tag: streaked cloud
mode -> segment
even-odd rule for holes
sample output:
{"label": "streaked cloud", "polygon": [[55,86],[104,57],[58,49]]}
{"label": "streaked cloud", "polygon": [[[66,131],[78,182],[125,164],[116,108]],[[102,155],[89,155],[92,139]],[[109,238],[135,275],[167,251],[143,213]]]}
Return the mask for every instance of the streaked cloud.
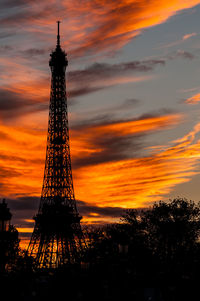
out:
{"label": "streaked cloud", "polygon": [[[90,65],[84,69],[71,71],[68,74],[68,94],[71,98],[81,96],[118,85],[148,80],[151,79],[151,76],[142,75],[138,77],[137,73],[146,73],[151,71],[158,65],[165,65],[165,60],[147,60],[145,61],[133,61],[116,64],[97,63]],[[0,117],[3,119],[17,118],[34,112],[46,110],[48,109],[49,95],[49,86],[50,80],[38,71],[40,77],[39,81],[32,73],[29,73],[29,68],[23,67],[18,64],[11,63],[11,68],[20,69],[18,78],[12,77],[8,81],[9,73],[4,74],[5,81],[2,76],[2,87],[0,90]],[[5,60],[3,66],[7,63]]]}
{"label": "streaked cloud", "polygon": [[173,3],[165,0],[158,3],[156,0],[149,0],[148,3],[144,0],[126,0],[108,1],[102,0],[74,1],[70,0],[66,1],[44,0],[38,4],[34,1],[4,1],[2,5],[4,13],[1,17],[1,24],[6,29],[12,27],[19,35],[23,27],[23,32],[27,32],[38,38],[39,34],[41,43],[45,36],[50,41],[54,42],[53,27],[57,18],[62,19],[64,24],[63,29],[63,36],[68,37],[67,47],[70,51],[71,55],[76,56],[81,56],[104,51],[116,51],[122,47],[139,34],[145,29],[163,23],[178,12],[182,10],[191,8],[200,3],[200,0],[173,0]]}
{"label": "streaked cloud", "polygon": [[[155,0],[151,0],[147,2],[142,0],[138,1],[131,0],[125,1],[120,0],[116,1],[108,1],[103,0],[99,1],[88,1],[86,6],[83,9],[82,5],[79,9],[80,12],[90,11],[88,18],[93,17],[96,27],[86,38],[84,43],[72,52],[79,55],[89,52],[90,53],[94,50],[96,52],[104,50],[113,50],[112,44],[116,50],[123,46],[140,33],[146,28],[154,26],[164,22],[179,11],[199,4],[199,1],[173,1],[173,3],[167,1],[163,1],[159,3]],[[69,7],[68,2],[65,2],[68,9]]]}
{"label": "streaked cloud", "polygon": [[110,162],[89,167],[84,167],[78,170],[79,175],[76,181],[77,192],[80,199],[84,200],[87,195],[87,202],[104,206],[137,207],[141,207],[158,200],[170,192],[176,185],[190,181],[191,177],[198,173],[197,164],[200,158],[199,152],[200,142],[199,136],[200,124],[197,124],[193,130],[182,138],[173,142],[150,155],[143,157],[126,159],[115,162]]}
{"label": "streaked cloud", "polygon": [[[79,201],[80,211],[84,217],[84,222],[96,223],[101,222],[107,222],[113,218],[117,218],[121,208],[144,207],[166,195],[177,185],[189,181],[197,172],[197,163],[200,158],[199,152],[200,142],[199,136],[200,132],[200,124],[196,125],[193,130],[183,137],[165,145],[161,145],[157,148],[149,146],[149,153],[143,153],[145,136],[150,134],[177,126],[182,120],[182,116],[177,114],[162,115],[141,117],[134,120],[127,120],[92,122],[78,124],[71,129],[71,145],[73,172],[75,185],[76,197]],[[13,127],[9,129],[1,124],[0,129],[1,146],[0,170],[2,174],[0,186],[1,195],[13,200],[11,207],[16,213],[15,219],[19,228],[21,227],[25,237],[27,237],[26,228],[33,228],[32,215],[37,212],[42,182],[45,152],[46,131],[40,129]],[[148,150],[148,144],[144,148]]]}
{"label": "streaked cloud", "polygon": [[74,153],[73,164],[74,169],[90,165],[95,165],[101,163],[110,162],[132,157],[137,156],[139,151],[141,152],[144,145],[144,136],[153,132],[174,126],[181,122],[181,115],[154,115],[141,116],[140,118],[131,120],[119,120],[115,121],[108,117],[98,122],[95,118],[93,122],[78,125],[73,127],[71,135],[72,137],[72,152]]}
{"label": "streaked cloud", "polygon": [[107,88],[112,86],[119,85],[131,82],[143,81],[150,78],[146,76],[135,76],[138,72],[142,73],[146,73],[152,71],[158,65],[165,65],[165,61],[160,59],[158,60],[154,60],[138,61],[133,61],[122,63],[115,64],[101,63],[95,63],[81,70],[76,70],[69,72],[68,76],[69,84],[69,94],[71,97],[76,96],[80,96],[89,93],[95,92],[99,90]]}
{"label": "streaked cloud", "polygon": [[179,58],[192,60],[193,58],[194,60],[195,56],[193,53],[180,49],[179,49],[175,51],[173,51],[163,57],[163,61],[165,58],[166,62],[168,60],[174,60]]}
{"label": "streaked cloud", "polygon": [[197,104],[200,102],[200,93],[198,93],[194,95],[185,100],[185,103],[190,104],[194,104],[192,105]]}
{"label": "streaked cloud", "polygon": [[183,43],[187,40],[197,35],[197,33],[193,32],[194,33],[186,34],[179,39],[175,41],[162,45],[159,47],[157,48],[159,49],[166,48],[170,48],[176,46],[177,46]]}
{"label": "streaked cloud", "polygon": [[190,38],[195,36],[198,34],[194,32],[195,33],[186,34],[182,37],[182,41],[183,39],[184,41],[190,39]]}
{"label": "streaked cloud", "polygon": [[[74,169],[78,171],[81,167],[89,166],[106,162],[110,162],[120,160],[124,157],[129,157],[140,149],[140,135],[144,135],[156,131],[161,130],[167,127],[175,125],[180,122],[181,115],[165,115],[163,116],[156,116],[142,117],[137,120],[131,120],[105,121],[98,124],[92,124],[78,125],[71,130],[71,138],[73,165]],[[2,175],[0,183],[0,191],[1,195],[6,195],[7,197],[15,195],[22,196],[26,194],[25,196],[40,195],[43,172],[46,143],[46,131],[35,124],[35,129],[31,122],[28,127],[0,124],[0,170]]]}

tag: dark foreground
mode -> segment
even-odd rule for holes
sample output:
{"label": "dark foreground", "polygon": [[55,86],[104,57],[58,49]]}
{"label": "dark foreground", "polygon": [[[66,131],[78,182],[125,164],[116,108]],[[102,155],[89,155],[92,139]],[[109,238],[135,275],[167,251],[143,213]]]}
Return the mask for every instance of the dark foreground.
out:
{"label": "dark foreground", "polygon": [[102,300],[115,301],[123,300],[144,301],[195,301],[200,299],[199,285],[200,277],[200,205],[183,199],[176,199],[167,203],[161,202],[148,209],[142,211],[134,210],[127,211],[122,218],[121,223],[100,228],[92,228],[84,230],[87,241],[87,247],[81,257],[81,264],[73,264],[52,270],[38,270],[31,259],[25,255],[16,254],[10,260],[10,270],[5,270],[0,273],[0,296],[5,296],[4,300],[49,300],[98,301]]}
{"label": "dark foreground", "polygon": [[199,284],[200,268],[199,264],[187,270],[179,272],[173,270],[157,273],[157,268],[154,263],[148,264],[144,258],[144,262],[135,263],[133,267],[126,259],[122,258],[118,262],[110,264],[100,264],[86,269],[73,266],[68,268],[51,272],[50,271],[15,273],[11,273],[8,275],[1,276],[0,280],[1,286],[1,295],[6,296],[6,300],[27,300],[88,300],[86,301],[95,300],[95,301],[102,300],[138,300],[166,301],[189,300],[199,300]]}

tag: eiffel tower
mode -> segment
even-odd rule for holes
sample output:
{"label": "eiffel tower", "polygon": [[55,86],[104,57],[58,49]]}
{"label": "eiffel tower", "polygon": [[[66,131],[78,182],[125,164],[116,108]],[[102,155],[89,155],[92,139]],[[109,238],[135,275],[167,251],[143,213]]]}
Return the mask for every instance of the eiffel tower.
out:
{"label": "eiffel tower", "polygon": [[43,184],[39,209],[38,214],[34,217],[35,221],[35,226],[28,248],[28,254],[34,257],[37,268],[56,268],[64,264],[76,263],[80,261],[80,253],[83,249],[84,241],[80,223],[81,218],[78,213],[75,199],[72,175],[72,171],[70,154],[68,121],[67,108],[66,85],[65,73],[68,62],[66,53],[62,49],[60,45],[60,35],[59,31],[60,21],[58,21],[57,45],[55,49],[50,55],[49,65],[51,70],[51,88],[49,112],[46,157]]}

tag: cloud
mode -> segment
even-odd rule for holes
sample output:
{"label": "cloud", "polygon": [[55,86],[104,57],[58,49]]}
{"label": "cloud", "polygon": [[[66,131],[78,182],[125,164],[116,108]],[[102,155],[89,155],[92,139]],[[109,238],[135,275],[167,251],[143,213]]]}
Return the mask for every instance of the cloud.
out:
{"label": "cloud", "polygon": [[31,0],[26,1],[24,0],[1,0],[1,7],[2,9],[5,8],[3,9],[8,8],[14,8],[18,6],[22,6],[27,3],[29,3],[27,2],[31,3]]}
{"label": "cloud", "polygon": [[[70,98],[78,97],[81,96],[85,95],[99,91],[103,89],[105,89],[105,87],[101,86],[103,87],[97,86],[99,87],[89,87],[85,86],[87,87],[78,87],[70,90],[69,88],[69,90],[67,94],[68,94]],[[78,86],[78,83],[77,84]]]}
{"label": "cloud", "polygon": [[[10,198],[6,199],[7,204],[11,211],[12,215],[12,219],[11,223],[18,229],[19,233],[19,237],[21,241],[19,245],[23,248],[26,248],[29,242],[34,226],[35,222],[34,223],[33,216],[37,214],[40,202],[40,198],[35,196],[26,196],[17,198],[10,199]],[[123,208],[119,207],[103,207],[95,206],[79,200],[76,200],[79,213],[83,218],[82,221],[83,225],[86,224],[104,224],[108,223],[112,220],[114,222],[121,217],[123,212]]]}
{"label": "cloud", "polygon": [[23,196],[13,199],[8,199],[6,200],[10,207],[12,211],[27,211],[25,210],[37,211],[39,206],[40,198],[36,196]]}
{"label": "cloud", "polygon": [[[47,76],[41,75],[41,72],[35,70],[34,75],[28,67],[5,60],[0,61],[3,65],[1,71],[2,79],[4,82],[0,91],[0,117],[6,119],[19,117],[23,115],[45,110],[48,108],[49,98],[49,79]],[[96,92],[117,85],[146,80],[150,78],[149,76],[136,76],[135,73],[146,72],[152,71],[157,65],[164,65],[166,61],[159,59],[155,60],[137,61],[132,61],[123,63],[115,64],[96,63],[89,66],[84,69],[71,71],[69,72],[67,77],[68,89],[68,94],[70,98],[73,98]],[[29,55],[36,56],[42,53],[39,49],[30,49],[26,51],[26,56],[28,51]],[[13,76],[13,74],[6,73],[6,64],[10,65],[10,70],[15,70],[19,73],[18,77]],[[40,80],[37,79],[39,75]]]}
{"label": "cloud", "polygon": [[71,131],[72,143],[76,140],[75,145],[76,149],[72,149],[75,153],[75,157],[73,160],[73,167],[75,169],[89,165],[94,165],[102,163],[116,161],[135,156],[141,151],[144,144],[141,139],[144,141],[144,136],[150,133],[175,125],[180,122],[180,115],[170,115],[165,115],[161,116],[157,115],[142,116],[137,119],[130,119],[113,121],[108,115],[98,121],[95,117],[93,122],[91,119],[89,122],[84,124],[82,123],[73,127]]}
{"label": "cloud", "polygon": [[77,203],[78,209],[81,215],[86,216],[88,216],[94,214],[102,216],[100,217],[104,216],[111,217],[109,218],[118,217],[118,218],[122,215],[123,209],[120,207],[103,207],[93,206],[82,201],[78,200]]}
{"label": "cloud", "polygon": [[194,55],[190,52],[182,50],[179,49],[179,50],[172,52],[165,56],[165,59],[168,60],[174,60],[178,58],[186,59],[190,59],[191,60],[195,58],[195,55]]}
{"label": "cloud", "polygon": [[79,199],[95,205],[106,206],[116,206],[125,208],[130,207],[140,207],[145,206],[159,199],[167,194],[178,184],[189,181],[192,176],[198,173],[197,166],[197,162],[199,162],[199,153],[200,141],[199,137],[200,129],[200,124],[197,124],[194,129],[182,138],[172,142],[168,145],[162,146],[151,154],[144,156],[135,157],[116,161],[107,162],[93,166],[83,167],[75,171],[75,185],[77,193]]}
{"label": "cloud", "polygon": [[146,80],[151,77],[145,76],[139,77],[134,74],[141,73],[146,73],[154,70],[157,66],[161,65],[164,66],[168,60],[173,60],[177,58],[189,59],[193,59],[196,57],[191,53],[183,50],[179,50],[169,54],[162,58],[145,60],[141,61],[134,61],[124,62],[117,64],[99,63],[95,63],[81,70],[76,70],[68,72],[69,92],[69,97],[76,97],[96,92],[100,90],[108,88],[117,85]]}
{"label": "cloud", "polygon": [[176,54],[177,57],[180,57],[188,59],[194,59],[195,57],[192,53],[182,50],[178,50]]}
{"label": "cloud", "polygon": [[39,103],[35,101],[31,97],[31,95],[29,96],[22,94],[24,93],[19,93],[9,90],[4,89],[0,89],[0,115],[1,119],[7,119],[19,117],[25,114],[31,114],[38,111],[42,111],[47,109],[48,105],[47,104]]}
{"label": "cloud", "polygon": [[182,37],[182,41],[183,39],[184,41],[190,39],[190,38],[195,36],[198,34],[194,32],[195,33],[186,34]]}
{"label": "cloud", "polygon": [[20,52],[20,54],[21,56],[30,58],[32,57],[39,56],[43,55],[47,53],[47,50],[43,49],[31,48]]}
{"label": "cloud", "polygon": [[77,0],[75,2],[71,0],[59,2],[55,0],[45,0],[36,4],[35,1],[3,1],[2,6],[5,12],[1,17],[1,22],[2,28],[13,27],[17,30],[17,34],[28,32],[32,35],[34,45],[38,43],[38,36],[40,36],[40,43],[44,37],[46,41],[55,41],[54,31],[55,25],[55,20],[58,18],[63,20],[62,35],[68,38],[66,42],[71,56],[79,57],[91,54],[96,54],[100,52],[114,52],[121,48],[134,38],[142,33],[147,28],[166,22],[168,19],[182,10],[191,8],[200,3],[200,0],[174,0],[172,4],[165,0],[160,2],[153,0],[149,0],[148,3],[144,0],[131,0],[125,1],[121,0],[111,1],[100,0],[96,1],[90,0],[86,2]]}
{"label": "cloud", "polygon": [[[149,152],[142,152],[140,137],[154,132],[172,127],[180,123],[182,116],[175,114],[170,114],[159,116],[147,116],[132,120],[124,120],[112,121],[105,118],[96,122],[91,120],[87,123],[78,124],[71,129],[71,150],[73,162],[73,172],[76,197],[79,201],[78,205],[81,213],[84,217],[83,222],[108,222],[111,217],[118,218],[121,208],[144,207],[166,195],[177,185],[188,181],[198,172],[197,165],[199,159],[200,137],[200,124],[196,125],[193,130],[181,138],[153,149],[149,146]],[[9,129],[1,125],[0,130],[3,134],[0,143],[0,153],[8,156],[0,158],[0,169],[2,173],[0,189],[1,196],[13,200],[10,205],[15,215],[14,220],[18,226],[25,229],[33,227],[32,216],[37,212],[42,182],[45,152],[45,146],[41,149],[41,145],[45,145],[46,131],[16,128]],[[27,160],[12,160],[14,155]],[[5,175],[5,181],[2,180]]]}
{"label": "cloud", "polygon": [[133,61],[122,63],[117,64],[99,63],[95,63],[82,70],[76,70],[68,72],[69,92],[69,97],[76,97],[95,92],[107,88],[117,85],[131,82],[140,81],[147,79],[148,77],[144,76],[140,77],[131,75],[138,72],[147,72],[151,71],[158,65],[164,65],[165,61],[161,59],[155,60],[137,61]]}
{"label": "cloud", "polygon": [[[180,122],[180,115],[171,115],[162,116],[151,116],[141,117],[134,120],[121,120],[113,121],[109,120],[109,116],[96,120],[91,120],[86,123],[78,124],[71,129],[71,138],[73,166],[76,177],[79,173],[78,171],[85,167],[89,168],[93,166],[99,165],[111,162],[117,162],[134,155],[141,149],[141,144],[140,137],[153,132],[175,125]],[[34,195],[40,195],[44,164],[46,143],[46,130],[31,126],[26,128],[18,126],[7,126],[0,124],[0,172],[2,176],[0,182],[0,195],[6,198],[17,194],[18,198],[17,208],[27,200]],[[27,199],[22,199],[25,193]]]}
{"label": "cloud", "polygon": [[[93,51],[97,52],[105,50],[116,50],[120,48],[130,41],[133,38],[141,33],[146,28],[154,26],[164,22],[179,11],[185,9],[192,7],[195,5],[199,4],[199,1],[173,1],[173,4],[167,1],[163,1],[159,3],[155,0],[151,0],[147,2],[143,0],[137,1],[127,1],[125,2],[121,0],[113,1],[108,1],[103,0],[98,2],[94,1],[88,1],[85,7],[80,6],[78,11],[83,13],[90,10],[88,18],[95,22],[95,30],[91,31],[85,38],[84,36],[85,41],[81,46],[74,50],[74,55],[82,55],[87,52],[90,53]],[[66,2],[66,8],[69,8],[70,4]],[[73,11],[74,13],[75,7]]]}
{"label": "cloud", "polygon": [[83,70],[77,70],[69,72],[68,77],[70,82],[78,82],[83,81],[87,83],[87,82],[91,81],[91,79],[100,81],[99,80],[101,79],[106,80],[113,77],[134,72],[145,72],[152,71],[156,65],[164,65],[165,61],[160,59],[158,60],[134,61],[116,64],[100,63],[93,63],[95,64],[89,66]]}
{"label": "cloud", "polygon": [[32,232],[34,227],[34,222],[33,217],[37,214],[39,206],[40,200],[40,198],[36,196],[23,196],[25,197],[6,198],[6,201],[10,210],[12,214],[12,218],[11,223],[18,229],[19,233],[19,237],[21,241],[20,246],[26,248],[30,238]]}
{"label": "cloud", "polygon": [[6,178],[10,178],[15,177],[21,175],[21,173],[20,172],[15,170],[11,168],[2,167],[1,165],[0,170],[0,174],[1,180],[2,178],[4,183],[6,179]]}
{"label": "cloud", "polygon": [[179,45],[183,43],[187,40],[197,35],[197,33],[189,33],[191,34],[186,34],[183,36],[182,37],[182,38],[170,43],[165,44],[159,47],[158,48],[158,49],[167,48],[173,47]]}
{"label": "cloud", "polygon": [[40,190],[43,172],[43,167],[45,155],[46,139],[46,129],[44,130],[40,129],[37,124],[34,128],[29,117],[29,125],[26,121],[26,127],[12,124],[13,125],[4,125],[0,123],[0,167],[1,173],[0,184],[0,196],[4,195],[6,198],[17,194],[23,195],[23,193],[33,195],[41,192]]}
{"label": "cloud", "polygon": [[[1,72],[2,87],[0,91],[0,114],[3,119],[17,117],[22,115],[45,110],[48,108],[49,96],[49,82],[50,76],[48,76],[39,70],[34,70],[29,66],[21,64],[21,59],[16,63],[7,59],[0,59],[0,64],[2,65]],[[152,75],[147,75],[145,74],[152,71],[159,65],[163,66],[169,59],[171,60],[180,57],[190,59],[195,58],[191,53],[180,50],[163,58],[135,61],[124,62],[116,64],[100,63],[95,63],[83,69],[79,69],[68,72],[67,81],[69,98],[75,98],[92,93],[118,85],[148,80],[152,78]],[[25,57],[28,55],[35,56],[42,56],[43,50],[35,48],[31,48],[23,51]],[[4,49],[10,51],[10,47],[5,46]],[[138,73],[143,73],[146,75],[138,75]],[[15,77],[15,71],[19,75]]]}
{"label": "cloud", "polygon": [[200,93],[198,93],[194,95],[185,100],[185,103],[190,104],[194,104],[192,105],[197,104],[200,102]]}

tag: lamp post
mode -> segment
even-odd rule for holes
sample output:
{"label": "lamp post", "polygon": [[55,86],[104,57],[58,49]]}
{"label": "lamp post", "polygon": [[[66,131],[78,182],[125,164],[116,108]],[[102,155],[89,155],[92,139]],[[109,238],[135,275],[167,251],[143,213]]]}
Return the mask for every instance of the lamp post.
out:
{"label": "lamp post", "polygon": [[10,222],[12,215],[10,212],[9,208],[7,207],[7,203],[6,203],[4,198],[1,204],[0,202],[0,232],[4,232],[9,230]]}

